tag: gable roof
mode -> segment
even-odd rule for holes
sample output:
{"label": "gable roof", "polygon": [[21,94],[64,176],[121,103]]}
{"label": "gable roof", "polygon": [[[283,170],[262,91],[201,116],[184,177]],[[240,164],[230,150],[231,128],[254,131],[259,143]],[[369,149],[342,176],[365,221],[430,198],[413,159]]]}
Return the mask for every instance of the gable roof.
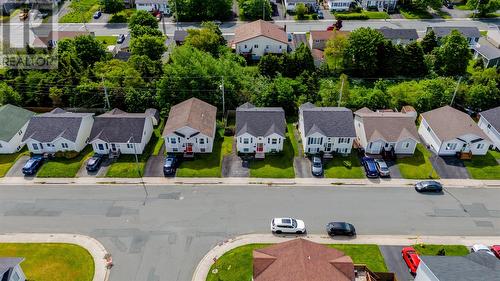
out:
{"label": "gable roof", "polygon": [[409,29],[399,28],[395,29],[386,27],[383,27],[375,30],[379,31],[386,39],[392,40],[390,39],[403,39],[416,40],[418,39],[418,35],[416,29]]}
{"label": "gable roof", "polygon": [[481,112],[480,115],[490,123],[496,130],[500,132],[500,106]]}
{"label": "gable roof", "polygon": [[174,41],[179,42],[184,42],[186,37],[188,36],[188,34],[187,30],[175,30],[174,33]]}
{"label": "gable roof", "polygon": [[7,142],[9,142],[15,134],[17,134],[30,119],[35,113],[25,109],[15,106],[7,104],[0,107],[0,124],[2,124],[0,127],[0,140]]}
{"label": "gable roof", "polygon": [[7,279],[5,280],[10,280],[10,276],[12,273],[13,268],[20,264],[20,263],[24,261],[24,258],[12,257],[8,257],[4,258],[0,258],[0,276],[6,275],[4,274],[7,273]]}
{"label": "gable roof", "polygon": [[93,113],[77,113],[69,112],[59,108],[57,108],[49,112],[37,115],[34,115],[30,120],[22,141],[32,138],[31,139],[41,142],[51,142],[59,137],[61,137],[69,141],[75,142],[80,128],[81,123],[83,118],[94,115]]}
{"label": "gable roof", "polygon": [[278,26],[272,23],[261,20],[256,21],[252,22],[238,26],[235,30],[235,36],[232,43],[237,43],[245,41],[259,36],[263,36],[283,43],[288,44],[288,40],[286,32]]}
{"label": "gable roof", "polygon": [[162,135],[164,136],[168,135],[185,126],[188,126],[198,131],[207,136],[213,136],[215,133],[215,126],[217,109],[216,107],[196,98],[191,98],[173,106],[170,110],[168,118]]}
{"label": "gable roof", "polygon": [[249,103],[245,103],[236,109],[236,136],[239,136],[245,133],[248,133],[253,136],[261,136],[265,137],[275,133],[285,138],[286,126],[285,114],[283,108],[279,107],[256,107]]}
{"label": "gable roof", "polygon": [[441,281],[463,281],[478,280],[479,275],[481,280],[496,281],[500,281],[500,260],[493,256],[487,253],[476,252],[463,256],[420,256],[420,258],[436,277]]}
{"label": "gable roof", "polygon": [[467,134],[474,134],[481,138],[489,141],[490,140],[469,115],[447,105],[442,107],[421,114],[421,115],[437,136],[442,141],[452,140]]}
{"label": "gable roof", "polygon": [[428,27],[427,30],[428,32],[431,28],[433,30],[437,38],[440,38],[445,36],[451,33],[452,30],[456,30],[460,32],[464,37],[479,38],[480,36],[480,32],[478,28],[476,27],[460,27],[453,26],[449,27]]}
{"label": "gable roof", "polygon": [[396,142],[410,138],[418,142],[419,140],[417,129],[414,121],[414,117],[408,114],[397,112],[375,112],[365,107],[355,112],[354,114],[360,117],[364,125],[365,134],[368,142],[381,139],[387,142]]}
{"label": "gable roof", "polygon": [[484,57],[489,60],[500,58],[500,49],[496,48],[495,46],[485,39],[484,38],[480,38],[478,42],[473,48],[473,49]]}
{"label": "gable roof", "polygon": [[259,249],[253,251],[253,281],[285,281],[296,280],[319,281],[351,281],[355,279],[354,266],[352,259],[339,250],[332,248],[300,238],[297,239],[273,245],[265,248]]}
{"label": "gable roof", "polygon": [[344,107],[316,107],[311,104],[303,104],[306,106],[298,108],[303,118],[304,128],[304,134],[306,137],[317,132],[328,137],[355,137],[356,135],[353,120],[353,115],[351,110]]}

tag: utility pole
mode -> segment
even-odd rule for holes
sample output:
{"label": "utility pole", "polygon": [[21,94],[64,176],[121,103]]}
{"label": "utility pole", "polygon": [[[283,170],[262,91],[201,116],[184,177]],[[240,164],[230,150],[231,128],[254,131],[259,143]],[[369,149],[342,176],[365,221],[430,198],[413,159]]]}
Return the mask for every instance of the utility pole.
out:
{"label": "utility pole", "polygon": [[107,90],[104,79],[104,76],[102,79],[104,91],[105,97],[105,105],[106,109],[110,109],[110,105],[109,98]]}
{"label": "utility pole", "polygon": [[262,0],[262,14],[263,12],[262,16],[262,20],[266,21],[265,20],[265,2],[268,0]]}
{"label": "utility pole", "polygon": [[143,206],[145,206],[147,200],[149,195],[141,172],[136,149],[136,144],[133,136],[132,135],[128,142],[129,144],[131,139],[134,143],[133,144],[135,158],[137,173],[138,171],[138,175],[141,179],[141,182],[143,189],[145,193],[145,197],[143,202]]}
{"label": "utility pole", "polygon": [[450,106],[452,106],[457,92],[460,84],[461,82],[462,76],[460,76],[454,92],[452,99],[450,103]]}
{"label": "utility pole", "polygon": [[342,96],[344,83],[344,78],[342,78],[341,84],[340,93],[338,101],[338,107],[340,107],[341,103]]}
{"label": "utility pole", "polygon": [[222,82],[220,86],[220,87],[222,94],[222,109],[223,107],[222,111],[223,111],[222,119],[224,119],[225,109],[225,95],[224,80],[224,76],[222,76]]}

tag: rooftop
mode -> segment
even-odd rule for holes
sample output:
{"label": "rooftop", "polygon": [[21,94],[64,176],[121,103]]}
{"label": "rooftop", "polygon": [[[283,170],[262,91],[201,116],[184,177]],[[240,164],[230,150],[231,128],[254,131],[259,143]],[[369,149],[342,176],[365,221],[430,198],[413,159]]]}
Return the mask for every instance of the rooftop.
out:
{"label": "rooftop", "polygon": [[232,43],[237,43],[245,41],[259,36],[263,36],[287,44],[288,40],[286,32],[278,26],[272,23],[266,21],[259,20],[252,22],[238,26],[235,30],[235,36]]}

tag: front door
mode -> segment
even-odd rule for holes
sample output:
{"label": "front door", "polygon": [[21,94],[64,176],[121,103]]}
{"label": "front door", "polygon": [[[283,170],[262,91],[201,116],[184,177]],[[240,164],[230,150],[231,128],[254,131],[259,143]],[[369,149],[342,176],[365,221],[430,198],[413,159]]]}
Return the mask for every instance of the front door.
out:
{"label": "front door", "polygon": [[188,143],[186,146],[186,152],[188,153],[192,153],[193,149],[192,147],[192,143]]}
{"label": "front door", "polygon": [[332,145],[331,143],[327,143],[326,146],[326,150],[327,152],[331,151]]}
{"label": "front door", "polygon": [[263,151],[263,143],[257,143],[257,153],[262,153]]}
{"label": "front door", "polygon": [[116,144],[112,143],[111,146],[111,151],[115,152],[116,150]]}

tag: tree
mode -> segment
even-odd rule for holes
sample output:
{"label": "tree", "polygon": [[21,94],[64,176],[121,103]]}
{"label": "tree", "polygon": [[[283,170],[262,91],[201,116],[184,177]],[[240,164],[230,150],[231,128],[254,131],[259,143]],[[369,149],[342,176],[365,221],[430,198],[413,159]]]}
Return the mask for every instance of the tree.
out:
{"label": "tree", "polygon": [[259,60],[258,67],[260,73],[264,76],[273,78],[274,77],[280,73],[283,74],[284,70],[283,63],[283,56],[281,56],[274,54],[266,54]]}
{"label": "tree", "polygon": [[240,10],[240,15],[246,20],[254,20],[258,19],[271,20],[272,12],[272,8],[269,0],[239,0],[238,2]]}
{"label": "tree", "polygon": [[379,77],[392,77],[400,75],[405,75],[406,73],[405,69],[406,63],[404,55],[404,46],[397,44],[393,44],[392,41],[385,40],[378,46],[377,55],[377,65],[378,69],[377,73]]}
{"label": "tree", "polygon": [[372,76],[378,72],[378,63],[377,55],[379,51],[379,48],[385,40],[382,34],[374,29],[361,27],[355,30],[349,35],[347,49],[346,47],[344,54],[344,59],[346,66],[350,72],[357,76]]}
{"label": "tree", "polygon": [[149,35],[144,35],[136,38],[132,38],[130,45],[130,50],[133,55],[145,55],[152,60],[160,60],[164,52],[166,52],[167,48],[165,45],[165,39],[162,37],[157,37]]}
{"label": "tree", "polygon": [[296,14],[298,19],[300,20],[305,19],[305,15],[307,14],[308,10],[304,3],[297,3],[295,7],[295,14]]}
{"label": "tree", "polygon": [[49,96],[52,101],[52,105],[55,107],[59,107],[63,105],[62,96],[63,98],[63,90],[60,88],[54,87],[50,87],[49,92]]}
{"label": "tree", "polygon": [[469,47],[469,45],[466,38],[461,35],[459,31],[453,29],[450,34],[444,37],[442,41],[442,45],[434,51],[436,56],[435,69],[436,72],[442,75],[447,76],[463,75],[466,71],[468,63],[472,56]]}
{"label": "tree", "polygon": [[334,82],[330,79],[324,79],[320,81],[320,85],[319,94],[321,100],[320,103],[321,106],[330,107],[335,107],[339,105],[339,99],[341,90],[342,94],[341,106],[345,106],[345,105],[349,99],[349,92],[350,94],[349,85],[349,81],[347,75],[341,74],[338,80]]}
{"label": "tree", "polygon": [[89,35],[84,35],[82,36],[78,36],[73,40],[74,48],[76,55],[82,63],[84,67],[92,66],[96,62],[102,60],[106,55],[104,47],[102,43],[93,36]]}
{"label": "tree", "polygon": [[118,12],[124,9],[125,8],[124,3],[124,1],[118,0],[102,0],[101,3],[101,4],[103,7],[104,12],[113,14]]}
{"label": "tree", "polygon": [[403,59],[404,65],[403,69],[406,76],[420,77],[426,75],[428,71],[426,63],[425,65],[424,52],[422,48],[418,42],[413,42],[405,46],[404,50]]}
{"label": "tree", "polygon": [[225,40],[220,31],[219,27],[212,22],[204,22],[201,29],[188,29],[188,36],[186,37],[185,44],[188,44],[198,49],[209,53],[216,57],[218,56],[221,51],[221,48],[225,46]]}
{"label": "tree", "polygon": [[8,85],[4,82],[0,82],[0,105],[11,104],[16,105],[20,105],[22,101],[22,99],[21,95]]}
{"label": "tree", "polygon": [[346,35],[335,30],[333,33],[331,38],[327,41],[326,46],[324,52],[325,57],[327,61],[331,61],[333,65],[333,69],[336,71],[341,71],[343,68],[343,61],[344,53],[346,49],[348,44],[348,40]]}
{"label": "tree", "polygon": [[477,14],[474,14],[474,16],[484,17],[490,13],[493,13],[500,9],[500,0],[467,0],[467,7],[472,10],[477,10]]}
{"label": "tree", "polygon": [[434,31],[431,29],[424,37],[421,43],[422,48],[425,54],[428,54],[432,52],[438,45],[437,39]]}
{"label": "tree", "polygon": [[159,37],[163,36],[163,33],[157,28],[153,28],[149,26],[135,26],[130,29],[132,38],[137,37],[139,37],[145,35],[149,35],[157,37]]}
{"label": "tree", "polygon": [[138,10],[130,17],[129,24],[129,28],[132,29],[137,26],[145,26],[150,27],[154,29],[158,29],[158,22],[156,18],[150,13],[144,10]]}
{"label": "tree", "polygon": [[218,20],[222,20],[229,19],[232,14],[232,0],[213,0],[209,1],[203,0],[176,0],[174,5],[173,10],[178,21],[199,21]]}
{"label": "tree", "polygon": [[440,9],[443,4],[441,0],[412,0],[412,6],[417,9],[423,10],[427,10],[428,6],[429,7],[437,11]]}
{"label": "tree", "polygon": [[305,71],[313,72],[315,69],[314,63],[314,59],[312,56],[311,50],[302,42],[299,47],[292,53],[284,57],[284,64],[283,68],[286,73],[286,76],[294,78],[300,74]]}

